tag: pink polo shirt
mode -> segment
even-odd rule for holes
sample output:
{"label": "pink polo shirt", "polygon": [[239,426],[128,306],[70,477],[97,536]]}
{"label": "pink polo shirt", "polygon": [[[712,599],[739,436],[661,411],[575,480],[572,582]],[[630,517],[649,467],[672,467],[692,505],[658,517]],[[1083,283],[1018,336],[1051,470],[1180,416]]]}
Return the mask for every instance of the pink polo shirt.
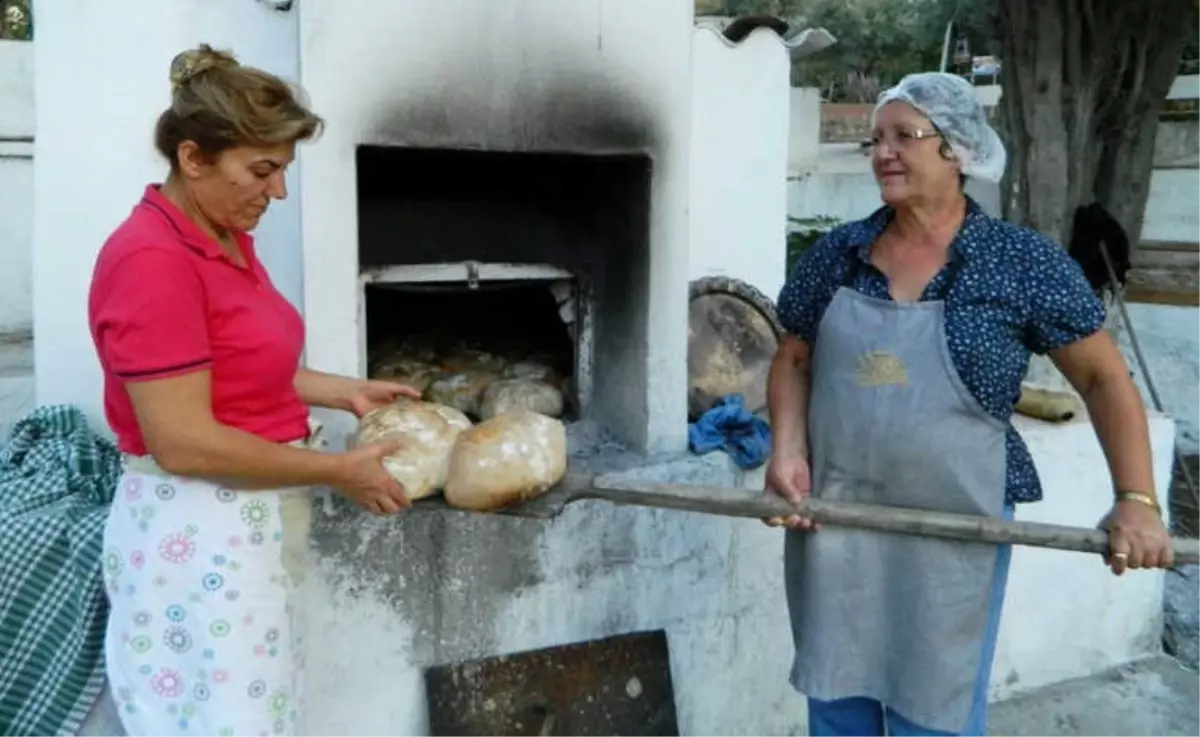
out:
{"label": "pink polo shirt", "polygon": [[162,195],[157,184],[146,187],[143,199],[101,248],[95,267],[89,297],[89,326],[104,374],[105,414],[122,451],[143,456],[147,450],[124,384],[166,378],[202,370],[211,370],[212,412],[219,422],[277,442],[289,442],[306,436],[308,410],[293,386],[303,347],[304,327],[300,315],[275,288],[256,256],[250,235],[236,235],[248,267],[241,268],[225,255],[218,244]]}

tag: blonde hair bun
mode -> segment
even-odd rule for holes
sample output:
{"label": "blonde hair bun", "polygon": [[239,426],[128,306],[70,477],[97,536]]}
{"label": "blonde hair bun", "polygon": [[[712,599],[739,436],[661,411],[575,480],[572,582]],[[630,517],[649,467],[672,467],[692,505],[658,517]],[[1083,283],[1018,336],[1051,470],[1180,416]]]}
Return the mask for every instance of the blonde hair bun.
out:
{"label": "blonde hair bun", "polygon": [[275,75],[253,66],[240,64],[231,52],[215,50],[207,43],[175,55],[170,68],[171,98],[169,107],[161,113],[155,126],[155,147],[171,164],[173,170],[178,170],[180,146],[186,141],[195,144],[204,160],[211,162],[225,150],[239,146],[266,147],[295,143],[312,139],[323,129],[323,120],[309,109],[300,98],[301,91]]}
{"label": "blonde hair bun", "polygon": [[213,49],[209,44],[203,43],[194,49],[190,49],[177,54],[171,62],[169,77],[173,92],[177,91],[197,76],[211,69],[233,69],[238,67],[239,63],[232,53]]}

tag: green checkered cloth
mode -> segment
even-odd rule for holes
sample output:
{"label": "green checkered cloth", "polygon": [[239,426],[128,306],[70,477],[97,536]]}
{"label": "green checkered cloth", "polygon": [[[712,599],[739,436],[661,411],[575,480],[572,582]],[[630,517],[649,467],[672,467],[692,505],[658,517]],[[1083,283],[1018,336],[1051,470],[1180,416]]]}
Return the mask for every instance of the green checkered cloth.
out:
{"label": "green checkered cloth", "polygon": [[103,647],[108,607],[103,585],[101,562],[104,526],[121,472],[120,454],[109,440],[94,435],[80,410],[63,404],[37,408],[14,426],[8,445],[0,450],[0,735],[74,735],[94,704],[104,685]]}

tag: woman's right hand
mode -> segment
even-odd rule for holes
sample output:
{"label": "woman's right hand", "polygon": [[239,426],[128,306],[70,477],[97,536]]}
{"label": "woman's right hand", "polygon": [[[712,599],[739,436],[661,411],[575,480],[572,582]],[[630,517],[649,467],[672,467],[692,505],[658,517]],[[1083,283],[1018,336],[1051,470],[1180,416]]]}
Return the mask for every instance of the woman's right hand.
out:
{"label": "woman's right hand", "polygon": [[[809,465],[804,455],[798,452],[772,454],[766,473],[766,490],[778,494],[794,504],[800,504],[809,494],[811,486]],[[818,529],[818,525],[809,518],[798,515],[793,515],[786,517],[775,517],[764,520],[767,525],[772,527],[783,526],[793,529],[808,530]]]}
{"label": "woman's right hand", "polygon": [[412,506],[403,487],[387,473],[382,464],[383,458],[398,450],[403,445],[398,440],[365,445],[342,454],[341,467],[333,486],[368,511],[378,515],[390,515]]}

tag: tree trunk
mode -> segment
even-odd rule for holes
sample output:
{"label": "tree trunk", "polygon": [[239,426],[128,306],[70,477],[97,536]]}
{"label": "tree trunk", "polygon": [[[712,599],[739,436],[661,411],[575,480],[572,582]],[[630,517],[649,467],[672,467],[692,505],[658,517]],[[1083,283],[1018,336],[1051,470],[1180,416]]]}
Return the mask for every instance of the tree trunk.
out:
{"label": "tree trunk", "polygon": [[[1139,244],[1152,170],[1159,113],[1177,71],[1179,54],[1188,29],[1196,22],[1197,0],[999,0],[998,21],[1004,65],[999,123],[1009,152],[1010,166],[1000,189],[1005,218],[1032,227],[1066,246],[1076,208],[1097,201],[1124,226],[1132,248]],[[1061,390],[1067,384],[1048,361],[1034,357],[1027,380]]]}
{"label": "tree trunk", "polygon": [[1000,0],[998,16],[1003,50],[1004,71],[1001,116],[1011,163],[1002,191],[1006,218],[1032,227],[1066,245],[1075,208],[1097,200],[1121,222],[1133,244],[1139,242],[1152,165],[1158,115],[1177,70],[1179,52],[1189,27],[1195,22],[1196,0]]}

